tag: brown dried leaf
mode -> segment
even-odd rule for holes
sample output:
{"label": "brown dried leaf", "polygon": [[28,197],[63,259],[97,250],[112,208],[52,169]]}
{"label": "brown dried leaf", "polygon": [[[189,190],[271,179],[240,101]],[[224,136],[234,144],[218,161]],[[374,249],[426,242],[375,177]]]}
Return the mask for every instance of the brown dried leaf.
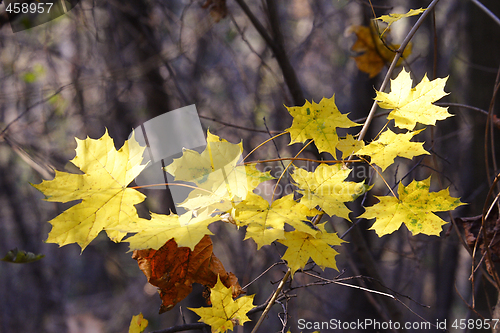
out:
{"label": "brown dried leaf", "polygon": [[488,244],[490,249],[492,264],[489,260],[487,256],[485,256],[485,263],[488,272],[493,275],[494,262],[500,262],[500,219],[497,213],[491,215],[485,221],[486,242],[484,242],[483,235],[481,228],[482,214],[474,217],[460,218],[456,219],[457,224],[462,225],[466,241],[470,248],[473,249],[477,242],[478,247],[481,251],[481,254],[484,255],[486,250],[484,243]]}
{"label": "brown dried leaf", "polygon": [[215,22],[219,22],[222,19],[226,17],[228,12],[226,4],[226,0],[207,0],[202,6],[203,9],[209,9],[211,15],[215,21]]}
{"label": "brown dried leaf", "polygon": [[[395,55],[395,53],[386,47],[379,37],[372,24],[371,27],[363,26],[353,26],[349,28],[349,32],[353,32],[357,35],[357,40],[350,50],[361,53],[354,58],[359,70],[369,74],[370,78],[375,77],[383,68],[387,64],[391,62]],[[405,58],[409,56],[411,52],[411,44],[408,45],[403,52],[402,58]],[[400,45],[394,44],[387,44],[394,50],[398,49]],[[401,65],[402,59],[399,59],[397,65]]]}
{"label": "brown dried leaf", "polygon": [[233,298],[243,293],[235,275],[227,272],[220,261],[213,253],[213,245],[210,238],[207,234],[195,247],[192,252],[189,247],[178,247],[174,239],[169,240],[164,246],[157,250],[137,250],[133,252],[132,258],[137,260],[139,267],[147,277],[149,283],[159,288],[159,291],[162,302],[159,313],[165,312],[171,309],[191,292],[193,283],[198,283],[207,286],[212,287],[216,284],[218,274],[223,284],[227,287],[231,287],[233,292]]}

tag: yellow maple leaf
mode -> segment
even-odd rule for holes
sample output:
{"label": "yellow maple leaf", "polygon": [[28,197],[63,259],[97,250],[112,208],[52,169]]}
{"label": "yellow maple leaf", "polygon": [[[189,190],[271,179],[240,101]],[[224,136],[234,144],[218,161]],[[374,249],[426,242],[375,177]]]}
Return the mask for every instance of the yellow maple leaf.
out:
{"label": "yellow maple leaf", "polygon": [[134,315],[132,318],[129,328],[129,333],[141,333],[147,328],[148,324],[148,320],[144,319],[142,313],[138,314],[140,315]]}
{"label": "yellow maple leaf", "polygon": [[77,200],[82,201],[68,209],[50,221],[53,227],[46,242],[56,243],[61,246],[77,242],[83,250],[100,232],[104,229],[113,241],[120,242],[127,233],[112,228],[129,224],[140,219],[134,206],[144,200],[145,196],[136,190],[127,187],[130,182],[144,169],[146,165],[141,165],[144,148],[139,145],[133,135],[117,152],[112,141],[107,132],[102,137],[96,140],[89,138],[82,140],[77,139],[76,157],[71,162],[79,168],[84,174],[74,174],[56,171],[55,179],[32,185],[45,195],[47,201],[56,202],[67,202]]}
{"label": "yellow maple leaf", "polygon": [[366,207],[366,211],[358,217],[369,219],[377,218],[371,229],[375,230],[379,237],[393,232],[399,229],[403,222],[414,235],[421,233],[438,236],[441,231],[441,226],[447,223],[431,212],[447,211],[454,209],[463,204],[459,198],[450,197],[448,188],[437,192],[429,192],[430,184],[430,177],[422,181],[415,180],[406,187],[400,182],[398,189],[399,199],[392,196],[376,197],[380,202],[370,207]]}
{"label": "yellow maple leaf", "polygon": [[368,145],[357,151],[356,155],[367,155],[371,157],[371,163],[378,165],[383,171],[394,162],[395,157],[398,156],[411,159],[415,156],[426,154],[431,154],[423,148],[423,143],[417,142],[410,142],[411,138],[422,131],[424,129],[418,131],[403,133],[405,134],[397,134],[388,129],[382,133],[379,138]]}
{"label": "yellow maple leaf", "polygon": [[361,141],[354,139],[353,135],[347,134],[346,138],[339,141],[336,147],[338,150],[342,152],[342,159],[346,159],[348,157],[352,155],[360,149],[365,146],[365,145],[364,141]]}
{"label": "yellow maple leaf", "polygon": [[168,241],[173,238],[179,247],[189,247],[192,251],[205,235],[214,235],[207,227],[214,222],[221,219],[218,217],[211,217],[205,211],[194,217],[192,212],[188,211],[180,216],[173,214],[168,215],[151,213],[151,220],[142,219],[135,223],[127,226],[125,232],[137,233],[125,240],[130,243],[130,250],[152,249],[157,250],[161,247]]}
{"label": "yellow maple leaf", "polygon": [[[389,63],[394,59],[395,53],[386,47],[375,30],[375,26],[373,24],[369,27],[365,26],[352,26],[347,30],[356,34],[357,40],[350,49],[361,54],[355,57],[354,57],[358,69],[363,72],[368,73],[370,78],[375,77],[383,69],[385,65]],[[412,48],[411,42],[409,43],[403,52],[401,59],[398,59],[397,66],[401,65],[401,62],[411,54]],[[391,49],[396,50],[401,46],[397,44],[387,44]]]}
{"label": "yellow maple leaf", "polygon": [[187,149],[183,151],[183,155],[164,169],[174,176],[176,181],[187,181],[195,183],[199,188],[190,192],[188,198],[178,206],[191,210],[195,210],[204,207],[211,212],[215,209],[226,211],[239,202],[260,183],[274,178],[268,173],[263,173],[256,169],[255,164],[247,165],[238,165],[242,160],[243,143],[233,144],[207,131],[207,146],[202,153]]}
{"label": "yellow maple leaf", "polygon": [[344,181],[348,176],[352,169],[344,168],[341,163],[330,165],[322,163],[316,168],[314,172],[309,172],[303,169],[296,168],[292,176],[299,189],[298,192],[304,195],[300,198],[300,202],[310,209],[319,206],[330,216],[335,215],[349,220],[349,216],[350,211],[343,203],[352,201],[371,188],[371,187],[362,183],[348,182]]}
{"label": "yellow maple leaf", "polygon": [[405,14],[399,14],[391,13],[388,15],[383,15],[377,18],[376,19],[384,22],[388,24],[387,28],[382,33],[382,35],[387,31],[394,22],[398,21],[403,18],[406,18],[412,16],[418,15],[425,11],[427,9],[420,8],[418,9],[411,9]]}
{"label": "yellow maple leaf", "polygon": [[330,246],[341,245],[344,241],[338,237],[336,233],[328,233],[325,229],[325,224],[317,225],[318,230],[314,233],[305,233],[297,230],[285,233],[285,238],[277,241],[287,246],[288,248],[282,258],[287,261],[288,265],[292,271],[292,275],[299,269],[304,268],[310,258],[324,270],[326,266],[337,270],[335,256],[339,253]]}
{"label": "yellow maple leaf", "polygon": [[337,133],[337,128],[348,128],[361,125],[351,121],[346,114],[342,114],[335,105],[334,96],[330,99],[324,98],[318,103],[306,101],[304,105],[300,107],[286,107],[293,118],[292,126],[285,130],[290,133],[291,140],[290,144],[300,142],[304,142],[309,139],[313,140],[319,152],[328,152],[334,156],[336,153],[335,149],[339,139]]}
{"label": "yellow maple leaf", "polygon": [[377,91],[376,99],[380,108],[387,109],[392,109],[387,119],[394,119],[396,127],[412,130],[415,128],[417,122],[426,125],[435,125],[436,121],[445,119],[452,116],[447,112],[447,108],[437,106],[432,103],[449,94],[443,91],[448,77],[444,78],[440,78],[430,81],[425,74],[421,82],[412,89],[412,80],[409,73],[403,69],[396,78],[391,80],[391,93],[386,93]]}
{"label": "yellow maple leaf", "polygon": [[314,232],[316,231],[305,222],[307,216],[314,216],[320,213],[315,209],[310,209],[294,200],[292,194],[286,196],[274,201],[271,205],[262,197],[253,193],[249,193],[245,200],[236,207],[233,212],[233,217],[238,226],[247,226],[246,235],[246,239],[252,238],[256,242],[259,250],[261,246],[270,244],[277,239],[284,238],[284,226],[286,222],[297,230],[304,232]]}
{"label": "yellow maple leaf", "polygon": [[220,332],[222,333],[228,330],[233,330],[234,325],[241,325],[250,320],[246,315],[247,312],[254,308],[253,301],[254,295],[240,297],[233,301],[232,293],[232,289],[225,287],[218,276],[217,282],[213,288],[211,288],[210,299],[212,307],[188,308],[197,314],[201,317],[199,321],[211,326],[211,331],[215,333]]}

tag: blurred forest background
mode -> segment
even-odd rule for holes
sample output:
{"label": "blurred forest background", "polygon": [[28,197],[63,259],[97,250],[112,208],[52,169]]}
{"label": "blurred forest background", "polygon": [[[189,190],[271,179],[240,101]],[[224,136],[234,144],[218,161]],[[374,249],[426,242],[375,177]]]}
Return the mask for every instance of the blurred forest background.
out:
{"label": "blurred forest background", "polygon": [[[127,332],[131,317],[141,311],[150,322],[148,332],[199,320],[187,307],[203,306],[200,287],[168,313],[157,315],[160,299],[128,252],[127,244],[114,244],[104,236],[94,240],[82,254],[76,244],[61,247],[44,242],[51,227],[47,222],[69,206],[41,201],[43,196],[29,184],[52,178],[53,169],[64,170],[76,147],[75,138],[99,138],[107,129],[119,148],[133,129],[160,114],[195,103],[204,128],[236,144],[242,139],[246,154],[273,132],[289,128],[292,120],[284,106],[302,105],[306,99],[317,101],[334,94],[339,110],[362,122],[368,113],[387,68],[373,78],[357,69],[351,48],[357,38],[348,32],[351,26],[368,24],[373,15],[369,0],[271,0],[265,1],[231,0],[83,0],[65,16],[28,30],[13,33],[7,20],[4,5],[0,6],[0,227],[0,257],[15,248],[46,255],[40,262],[18,265],[0,261],[0,333],[21,332]],[[469,204],[453,211],[455,217],[481,215],[489,184],[484,149],[486,113],[491,106],[499,114],[492,100],[500,58],[500,26],[471,0],[441,0],[414,37],[412,53],[406,64],[418,83],[426,72],[430,79],[449,76],[446,91],[451,93],[439,102],[469,105],[482,110],[452,106],[449,111],[455,116],[417,137],[435,156],[397,161],[401,166],[385,171],[390,185],[408,174],[403,183],[432,176],[434,190],[449,187],[452,195]],[[441,238],[422,235],[412,237],[404,226],[392,235],[379,238],[369,228],[373,222],[361,221],[345,237],[349,243],[339,247],[338,266],[344,277],[363,275],[380,278],[384,286],[369,280],[355,279],[350,283],[385,292],[395,291],[414,312],[433,323],[439,320],[461,318],[489,318],[496,301],[496,291],[477,274],[471,287],[471,259],[450,223],[444,226]],[[416,322],[423,320],[396,301],[339,284],[294,289],[295,297],[274,306],[261,332],[282,332],[285,308],[291,332],[298,332],[297,319],[313,321],[372,319]],[[273,246],[257,250],[252,240],[243,242],[241,233],[220,222],[212,226],[215,253],[244,286],[280,259],[281,247]],[[249,295],[256,293],[255,304],[264,303],[282,277],[286,266],[277,265],[246,289]],[[376,16],[429,6],[430,1],[403,0],[371,0]],[[169,211],[161,190],[146,190],[149,210],[160,213]],[[413,17],[394,24],[390,34],[393,43],[400,43],[418,17]],[[301,145],[288,146],[288,135],[278,139],[279,156],[293,156]],[[252,160],[278,157],[275,146],[269,143],[252,155]],[[330,225],[340,234],[346,231],[352,223],[333,218]],[[481,0],[491,12],[500,17],[499,0]],[[315,280],[298,272],[292,285],[299,286]],[[385,195],[387,190],[378,178],[374,194]],[[385,122],[374,121],[371,134],[373,138]],[[322,275],[332,279],[340,273],[328,268]],[[378,276],[374,276],[367,258],[372,256]],[[371,205],[377,201],[370,194],[364,205]],[[235,332],[250,332],[249,326],[235,328]],[[276,172],[281,164],[266,164]],[[475,312],[468,307],[475,295]],[[255,324],[260,312],[250,317]],[[499,171],[490,170],[490,180]],[[311,150],[303,156],[316,157]]]}

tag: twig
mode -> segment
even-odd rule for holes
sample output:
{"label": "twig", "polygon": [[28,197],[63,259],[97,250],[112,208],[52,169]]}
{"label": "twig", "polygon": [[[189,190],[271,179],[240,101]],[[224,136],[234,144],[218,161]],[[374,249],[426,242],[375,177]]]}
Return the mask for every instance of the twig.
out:
{"label": "twig", "polygon": [[267,133],[277,134],[281,133],[281,131],[277,131],[271,130],[272,131],[254,129],[229,123],[213,118],[201,115],[199,115],[200,118],[210,120],[221,124],[226,126],[240,129],[254,132]]}
{"label": "twig", "polygon": [[283,287],[286,282],[291,274],[291,269],[289,268],[280,283],[267,305],[264,311],[256,324],[251,332],[252,333],[256,333],[258,329],[267,315],[270,309],[275,302]]}
{"label": "twig", "polygon": [[271,269],[275,266],[280,264],[284,264],[281,262],[276,262],[274,263],[258,276],[250,282],[243,287],[242,288],[243,290],[247,288],[252,284],[259,279]]}
{"label": "twig", "polygon": [[269,20],[274,37],[273,39],[266,29],[252,12],[244,0],[235,0],[242,9],[263,39],[271,49],[281,69],[282,73],[295,105],[302,105],[305,101],[303,92],[294,69],[292,66],[284,48],[283,38],[279,28],[279,18],[277,14],[277,10],[275,0],[268,0],[267,3]]}
{"label": "twig", "polygon": [[477,0],[470,0],[483,11],[499,25],[500,25],[500,19],[490,11],[490,10]]}
{"label": "twig", "polygon": [[72,85],[72,83],[69,83],[59,88],[51,95],[29,106],[17,117],[8,124],[0,133],[0,137],[8,130],[11,125],[19,120],[33,108],[48,101],[52,98],[56,96],[63,90],[68,87]]}

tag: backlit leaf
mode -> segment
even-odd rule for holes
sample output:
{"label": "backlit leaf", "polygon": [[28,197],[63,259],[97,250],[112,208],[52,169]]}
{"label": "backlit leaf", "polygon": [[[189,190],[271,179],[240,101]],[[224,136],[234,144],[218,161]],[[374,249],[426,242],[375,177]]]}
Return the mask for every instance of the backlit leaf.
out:
{"label": "backlit leaf", "polygon": [[382,133],[379,138],[368,145],[357,151],[357,155],[367,155],[371,157],[371,163],[378,165],[383,171],[390,165],[394,163],[394,160],[397,156],[411,159],[415,156],[426,154],[430,154],[423,147],[423,143],[415,142],[410,142],[411,138],[422,131],[422,130],[401,134],[397,134],[388,129]]}
{"label": "backlit leaf", "polygon": [[129,328],[129,333],[141,333],[147,328],[148,324],[148,320],[144,319],[142,313],[138,314],[140,315],[134,315],[131,321]]}
{"label": "backlit leaf", "polygon": [[233,212],[236,223],[240,226],[247,226],[246,235],[246,239],[252,238],[257,244],[258,248],[264,245],[268,245],[277,239],[284,238],[284,226],[286,222],[297,230],[304,232],[316,232],[305,222],[307,216],[314,216],[320,212],[315,209],[309,209],[304,205],[295,201],[292,194],[286,196],[274,201],[271,205],[263,198],[253,193],[249,193],[246,200],[239,204]]}
{"label": "backlit leaf", "polygon": [[448,78],[440,78],[430,81],[425,74],[421,82],[412,89],[412,80],[409,73],[403,69],[396,78],[391,80],[391,93],[386,93],[377,91],[376,99],[380,108],[387,109],[392,109],[387,118],[394,119],[396,127],[413,130],[417,123],[428,125],[435,125],[436,121],[445,119],[452,116],[447,112],[447,108],[437,106],[432,103],[449,94],[443,91]]}
{"label": "backlit leaf", "polygon": [[242,143],[233,144],[208,132],[206,149],[201,154],[192,150],[184,150],[181,158],[176,159],[164,169],[175,176],[175,180],[194,182],[199,189],[192,190],[188,197],[180,206],[190,210],[205,208],[210,213],[217,209],[222,212],[231,209],[233,205],[243,200],[245,196],[262,182],[274,178],[267,173],[263,173],[256,169],[255,165],[238,165],[242,160]]}
{"label": "backlit leaf", "polygon": [[344,181],[352,170],[343,167],[341,163],[332,165],[320,164],[314,172],[309,172],[303,169],[296,168],[292,176],[299,189],[298,192],[304,194],[300,199],[300,203],[305,205],[307,208],[312,209],[319,205],[328,215],[342,217],[348,220],[350,211],[343,203],[352,201],[371,188],[363,183],[348,182]]}
{"label": "backlit leaf", "polygon": [[291,140],[290,144],[298,142],[304,142],[309,139],[313,140],[319,152],[328,152],[334,156],[336,155],[336,146],[339,140],[337,133],[337,128],[348,128],[360,125],[353,122],[348,118],[346,114],[342,114],[335,105],[334,96],[330,99],[324,98],[318,103],[306,101],[304,105],[299,107],[286,107],[293,118],[292,126],[285,130],[290,133]]}
{"label": "backlit leaf", "polygon": [[250,320],[245,314],[256,306],[253,305],[253,299],[255,295],[243,296],[233,301],[233,296],[231,288],[226,288],[219,278],[218,278],[217,282],[211,290],[210,299],[212,306],[210,307],[194,308],[189,308],[201,317],[199,321],[207,324],[211,326],[213,332],[225,332],[228,330],[233,330],[234,325],[241,325]]}
{"label": "backlit leaf", "polygon": [[326,266],[337,270],[335,256],[339,253],[330,246],[339,245],[344,242],[343,240],[338,237],[336,233],[328,233],[325,229],[325,224],[317,225],[318,231],[312,234],[299,231],[285,232],[285,239],[277,240],[288,247],[282,259],[286,260],[293,274],[299,269],[304,268],[310,258],[324,270]]}
{"label": "backlit leaf", "polygon": [[205,235],[213,235],[207,227],[214,222],[221,219],[217,217],[211,217],[204,212],[194,218],[192,212],[189,211],[180,216],[173,214],[168,215],[151,213],[151,220],[142,219],[131,225],[127,226],[126,231],[137,233],[125,240],[130,243],[130,250],[148,249],[149,248],[157,250],[169,240],[173,238],[179,247],[189,247],[192,251]]}
{"label": "backlit leaf", "polygon": [[406,187],[400,182],[398,189],[399,199],[392,196],[376,197],[380,202],[370,207],[365,207],[366,211],[358,217],[369,219],[377,218],[371,229],[376,231],[379,237],[397,231],[404,222],[413,235],[421,233],[438,236],[441,231],[441,226],[447,223],[431,212],[436,212],[452,210],[459,206],[464,204],[458,198],[450,197],[448,188],[437,192],[429,192],[430,184],[430,177],[422,181],[415,180]]}
{"label": "backlit leaf", "polygon": [[389,24],[382,34],[383,35],[386,30],[388,30],[393,23],[400,20],[400,19],[405,18],[412,16],[418,15],[425,11],[425,9],[421,8],[417,9],[410,9],[407,13],[403,14],[399,14],[391,13],[387,15],[383,15],[375,19],[377,19]]}
{"label": "backlit leaf", "polygon": [[78,243],[83,250],[102,230],[106,230],[107,234],[114,241],[119,243],[127,233],[112,228],[129,224],[140,219],[134,206],[144,200],[145,196],[136,190],[126,187],[147,165],[141,165],[144,148],[139,145],[133,136],[117,151],[112,140],[107,132],[98,140],[88,138],[84,140],[77,139],[76,157],[70,161],[79,168],[84,174],[74,174],[56,171],[54,179],[33,186],[45,194],[47,201],[58,202],[67,202],[81,199],[81,202],[71,207],[49,222],[54,225],[46,242],[62,245],[73,243]]}
{"label": "backlit leaf", "polygon": [[342,159],[345,159],[357,152],[360,149],[365,146],[365,145],[364,141],[361,141],[354,139],[353,135],[347,134],[346,138],[339,141],[336,147],[338,150],[342,152]]}

